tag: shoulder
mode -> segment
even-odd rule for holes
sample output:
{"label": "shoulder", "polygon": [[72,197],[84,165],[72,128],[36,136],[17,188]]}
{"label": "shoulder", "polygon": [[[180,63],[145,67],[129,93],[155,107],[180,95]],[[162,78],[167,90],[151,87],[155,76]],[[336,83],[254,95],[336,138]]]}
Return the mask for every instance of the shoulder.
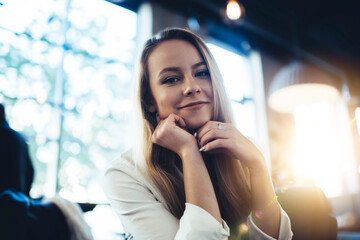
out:
{"label": "shoulder", "polygon": [[141,175],[139,170],[136,169],[135,164],[132,153],[132,150],[128,150],[120,155],[121,156],[111,161],[107,166],[104,173],[105,177],[115,172],[121,174],[126,174],[136,178],[137,179],[140,177],[136,175]]}
{"label": "shoulder", "polygon": [[149,176],[138,168],[135,163],[134,158],[135,157],[131,149],[127,151],[120,155],[120,157],[110,162],[107,167],[104,173],[103,180],[103,187],[107,196],[113,193],[119,194],[119,192],[128,193],[130,189],[130,191],[145,191],[151,193],[155,198],[161,202],[165,202],[159,191],[157,187],[156,188]]}
{"label": "shoulder", "polygon": [[110,186],[118,185],[122,185],[126,184],[126,185],[135,183],[139,185],[148,186],[149,182],[144,173],[136,167],[134,156],[135,157],[131,149],[121,154],[117,159],[110,162],[105,169],[103,176],[104,184]]}
{"label": "shoulder", "polygon": [[145,182],[140,174],[136,170],[133,159],[128,155],[130,154],[126,152],[122,154],[118,158],[110,162],[107,166],[104,172],[102,181],[104,190],[106,195],[113,194],[117,194],[124,193],[124,190],[129,189],[129,186],[140,186],[144,186]]}

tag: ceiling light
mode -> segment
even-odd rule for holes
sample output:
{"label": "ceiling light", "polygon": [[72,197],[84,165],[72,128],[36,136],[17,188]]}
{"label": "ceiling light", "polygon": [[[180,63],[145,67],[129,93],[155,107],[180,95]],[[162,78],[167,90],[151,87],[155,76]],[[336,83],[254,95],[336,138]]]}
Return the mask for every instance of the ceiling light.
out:
{"label": "ceiling light", "polygon": [[341,87],[340,81],[336,81],[332,76],[326,72],[306,64],[301,64],[299,61],[295,61],[284,67],[276,74],[269,88],[269,106],[276,111],[284,113],[291,113],[298,107],[304,105],[308,105],[324,101],[335,101],[341,97],[340,91]]}
{"label": "ceiling light", "polygon": [[228,18],[232,20],[236,20],[240,18],[242,14],[241,8],[239,4],[236,0],[229,0],[227,4],[226,10],[226,14]]}

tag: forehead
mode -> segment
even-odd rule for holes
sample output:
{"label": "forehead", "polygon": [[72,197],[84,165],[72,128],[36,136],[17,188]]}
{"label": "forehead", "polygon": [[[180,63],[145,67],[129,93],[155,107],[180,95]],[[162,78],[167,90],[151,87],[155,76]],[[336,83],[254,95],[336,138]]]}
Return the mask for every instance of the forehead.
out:
{"label": "forehead", "polygon": [[197,50],[193,45],[188,42],[181,40],[169,40],[159,44],[152,52],[149,57],[148,62],[149,67],[149,71],[161,68],[172,67],[181,67],[181,65],[193,64],[202,61],[202,58]]}

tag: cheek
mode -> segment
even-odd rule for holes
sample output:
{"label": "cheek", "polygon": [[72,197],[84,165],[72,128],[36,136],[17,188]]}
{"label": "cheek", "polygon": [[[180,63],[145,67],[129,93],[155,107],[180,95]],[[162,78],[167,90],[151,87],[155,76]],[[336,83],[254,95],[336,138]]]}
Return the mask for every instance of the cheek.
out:
{"label": "cheek", "polygon": [[212,100],[213,100],[213,88],[211,82],[208,82],[203,88],[203,90],[208,97]]}
{"label": "cheek", "polygon": [[174,95],[167,92],[163,92],[163,93],[158,95],[156,100],[157,108],[159,109],[157,109],[160,115],[160,117],[167,117],[170,113],[174,113],[175,103],[176,103],[176,99]]}

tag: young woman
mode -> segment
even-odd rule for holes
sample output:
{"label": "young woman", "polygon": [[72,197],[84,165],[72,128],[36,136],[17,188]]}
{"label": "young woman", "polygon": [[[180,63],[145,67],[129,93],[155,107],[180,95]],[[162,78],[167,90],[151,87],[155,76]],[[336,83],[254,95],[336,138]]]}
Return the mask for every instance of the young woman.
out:
{"label": "young woman", "polygon": [[279,205],[277,201],[263,155],[255,146],[234,127],[229,104],[219,71],[213,58],[203,41],[193,33],[185,29],[171,28],[163,31],[146,42],[141,56],[139,80],[137,91],[137,97],[140,123],[138,125],[140,135],[138,147],[123,154],[121,158],[111,163],[105,174],[104,183],[105,192],[112,206],[120,218],[128,239],[221,239],[250,237],[250,239],[291,239],[292,235],[289,218]]}

